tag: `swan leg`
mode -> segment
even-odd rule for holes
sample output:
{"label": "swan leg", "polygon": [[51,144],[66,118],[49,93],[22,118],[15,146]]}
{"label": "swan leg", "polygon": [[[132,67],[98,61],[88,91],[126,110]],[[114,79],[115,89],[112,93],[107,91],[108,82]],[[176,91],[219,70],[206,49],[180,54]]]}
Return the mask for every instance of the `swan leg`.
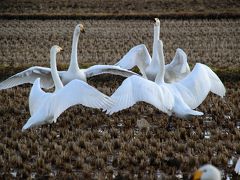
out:
{"label": "swan leg", "polygon": [[173,122],[172,121],[172,116],[169,116],[168,120],[167,127],[166,126],[167,131],[171,131],[174,130]]}

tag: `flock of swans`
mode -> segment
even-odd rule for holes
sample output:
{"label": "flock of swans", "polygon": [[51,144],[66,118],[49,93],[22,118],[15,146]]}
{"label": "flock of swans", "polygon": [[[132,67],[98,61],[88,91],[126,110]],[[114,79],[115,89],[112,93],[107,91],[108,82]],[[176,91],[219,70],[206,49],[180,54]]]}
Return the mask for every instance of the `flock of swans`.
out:
{"label": "flock of swans", "polygon": [[[160,21],[155,18],[154,31],[153,52],[151,57],[145,45],[143,44],[133,47],[119,62],[114,65],[94,65],[87,69],[80,69],[77,58],[77,47],[80,33],[84,33],[84,28],[82,24],[77,25],[73,34],[72,48],[70,65],[67,71],[57,71],[56,60],[57,54],[63,49],[55,44],[50,51],[50,68],[35,66],[14,75],[0,83],[0,90],[6,89],[26,83],[33,84],[29,97],[29,107],[31,116],[23,127],[21,131],[44,124],[56,122],[61,113],[70,107],[79,104],[89,107],[101,109],[110,115],[117,112],[132,106],[137,102],[142,101],[151,104],[171,117],[174,115],[178,117],[185,118],[189,116],[196,116],[203,115],[203,113],[195,110],[204,100],[210,92],[223,97],[226,91],[224,85],[218,77],[210,68],[203,64],[197,63],[191,72],[187,60],[187,56],[184,51],[178,48],[174,58],[170,64],[165,65],[163,48],[163,44],[160,38]],[[127,77],[118,88],[110,97],[102,93],[95,88],[87,84],[87,78],[106,73]],[[140,75],[131,71],[134,66],[138,67],[142,75]],[[49,89],[55,87],[54,93],[46,93],[41,88]]]}

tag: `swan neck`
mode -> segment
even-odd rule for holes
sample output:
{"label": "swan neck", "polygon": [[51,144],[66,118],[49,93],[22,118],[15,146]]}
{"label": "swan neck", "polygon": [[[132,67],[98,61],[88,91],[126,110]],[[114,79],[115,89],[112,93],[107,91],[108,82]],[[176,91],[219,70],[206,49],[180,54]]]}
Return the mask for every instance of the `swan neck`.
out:
{"label": "swan neck", "polygon": [[152,60],[151,64],[152,68],[156,67],[158,66],[158,62],[157,58],[158,50],[156,47],[160,37],[160,26],[158,25],[154,25],[154,34],[153,47],[152,56]]}
{"label": "swan neck", "polygon": [[157,58],[159,70],[155,80],[155,82],[160,83],[164,83],[165,67],[165,60],[163,50],[163,46],[161,42],[160,45],[158,49]]}
{"label": "swan neck", "polygon": [[57,52],[54,50],[53,49],[50,53],[50,60],[51,74],[54,82],[55,88],[55,92],[63,87],[63,85],[58,74],[56,62],[56,56]]}
{"label": "swan neck", "polygon": [[158,25],[154,25],[154,43],[155,43],[159,40],[160,36],[160,26]]}
{"label": "swan neck", "polygon": [[71,59],[69,69],[71,71],[75,71],[79,70],[79,68],[77,56],[77,50],[78,42],[80,34],[80,32],[78,32],[75,30],[73,34],[72,47],[71,55]]}

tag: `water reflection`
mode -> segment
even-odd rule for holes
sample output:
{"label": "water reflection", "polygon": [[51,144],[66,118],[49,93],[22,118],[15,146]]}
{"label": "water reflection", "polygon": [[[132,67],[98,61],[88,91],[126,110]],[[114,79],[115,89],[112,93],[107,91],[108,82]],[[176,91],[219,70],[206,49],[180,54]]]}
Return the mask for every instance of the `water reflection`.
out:
{"label": "water reflection", "polygon": [[204,130],[204,138],[206,139],[210,139],[211,135],[210,131],[206,130],[205,132]]}
{"label": "water reflection", "polygon": [[156,172],[156,176],[157,180],[162,180],[162,176],[160,171],[159,168]]}
{"label": "water reflection", "polygon": [[236,124],[236,126],[239,130],[240,128],[240,121],[237,121]]}
{"label": "water reflection", "polygon": [[176,173],[176,178],[181,179],[183,179],[183,174],[181,170],[178,170]]}

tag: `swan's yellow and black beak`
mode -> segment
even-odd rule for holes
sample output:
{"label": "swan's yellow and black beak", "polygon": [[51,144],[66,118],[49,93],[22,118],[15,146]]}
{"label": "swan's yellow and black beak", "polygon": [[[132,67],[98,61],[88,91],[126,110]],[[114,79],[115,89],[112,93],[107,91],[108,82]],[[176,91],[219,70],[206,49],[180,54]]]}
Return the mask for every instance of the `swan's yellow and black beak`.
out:
{"label": "swan's yellow and black beak", "polygon": [[80,31],[81,33],[85,33],[85,29],[83,25],[81,23],[80,26]]}
{"label": "swan's yellow and black beak", "polygon": [[203,172],[199,170],[196,170],[191,178],[191,180],[201,180],[201,179]]}

